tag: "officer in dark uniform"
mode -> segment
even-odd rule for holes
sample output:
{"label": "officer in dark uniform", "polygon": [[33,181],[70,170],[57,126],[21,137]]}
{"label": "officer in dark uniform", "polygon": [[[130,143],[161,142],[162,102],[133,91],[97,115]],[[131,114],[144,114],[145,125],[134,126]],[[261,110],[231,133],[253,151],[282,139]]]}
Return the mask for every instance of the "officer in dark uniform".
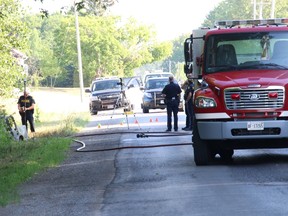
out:
{"label": "officer in dark uniform", "polygon": [[28,121],[30,126],[30,130],[33,134],[35,132],[34,121],[34,116],[33,118],[34,111],[35,101],[31,95],[29,95],[29,91],[27,88],[24,92],[24,93],[18,100],[18,107],[19,113],[21,117],[22,125],[25,125],[27,130],[28,130],[27,120]]}
{"label": "officer in dark uniform", "polygon": [[171,76],[169,78],[169,84],[168,84],[163,88],[162,93],[165,98],[166,105],[167,109],[167,130],[165,131],[171,131],[172,127],[172,113],[173,111],[174,123],[174,131],[178,131],[178,114],[181,90],[180,86],[178,84],[174,83],[174,78],[175,77]]}
{"label": "officer in dark uniform", "polygon": [[185,91],[184,95],[185,105],[186,122],[186,126],[181,130],[190,131],[192,130],[193,116],[193,101],[192,99],[194,91],[194,86],[192,74],[187,74],[187,79],[183,85],[182,84],[182,89],[186,90]]}

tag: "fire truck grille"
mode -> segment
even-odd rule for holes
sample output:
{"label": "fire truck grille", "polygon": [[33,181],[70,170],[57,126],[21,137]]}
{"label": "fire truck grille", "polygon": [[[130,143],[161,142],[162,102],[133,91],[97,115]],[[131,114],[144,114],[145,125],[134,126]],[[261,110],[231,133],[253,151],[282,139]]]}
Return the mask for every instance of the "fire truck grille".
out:
{"label": "fire truck grille", "polygon": [[231,89],[225,90],[225,94],[224,92],[225,98],[226,108],[230,110],[247,109],[264,109],[271,108],[275,109],[278,108],[282,108],[284,104],[284,90],[281,88],[274,88],[272,89],[258,89],[253,90]]}

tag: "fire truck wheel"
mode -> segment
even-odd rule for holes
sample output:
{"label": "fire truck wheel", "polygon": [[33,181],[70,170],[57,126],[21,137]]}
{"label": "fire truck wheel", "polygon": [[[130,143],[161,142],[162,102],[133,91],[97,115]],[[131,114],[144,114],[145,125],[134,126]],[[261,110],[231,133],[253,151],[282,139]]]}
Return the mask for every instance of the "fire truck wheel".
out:
{"label": "fire truck wheel", "polygon": [[193,122],[193,135],[192,139],[194,152],[194,159],[195,163],[197,166],[202,165],[208,165],[211,160],[213,155],[210,143],[207,141],[201,139],[199,135],[197,124],[197,122],[195,119]]}

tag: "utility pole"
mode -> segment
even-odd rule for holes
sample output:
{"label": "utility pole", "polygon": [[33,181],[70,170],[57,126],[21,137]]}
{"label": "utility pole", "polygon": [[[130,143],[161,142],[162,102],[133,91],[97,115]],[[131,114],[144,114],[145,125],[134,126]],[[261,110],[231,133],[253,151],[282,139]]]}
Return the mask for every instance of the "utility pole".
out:
{"label": "utility pole", "polygon": [[[262,19],[263,19],[263,6],[266,5],[270,5],[267,1],[260,0],[260,3],[257,3],[257,0],[253,0],[253,18],[256,19],[257,11],[257,5],[259,5],[259,17],[257,18]],[[270,16],[270,18],[275,18],[275,8],[276,0],[271,0],[271,9]]]}
{"label": "utility pole", "polygon": [[255,21],[256,17],[256,10],[257,6],[256,8],[257,3],[256,0],[254,0],[253,5],[253,18]]}
{"label": "utility pole", "polygon": [[76,0],[74,0],[74,8],[75,20],[76,34],[77,46],[78,62],[79,78],[80,92],[81,102],[83,102],[83,98],[84,88],[83,80],[82,63],[81,47],[80,40],[79,25],[78,16],[78,12],[76,6]]}
{"label": "utility pole", "polygon": [[276,0],[272,0],[271,5],[271,15],[270,16],[271,18],[275,18],[275,8]]}
{"label": "utility pole", "polygon": [[262,1],[258,4],[260,5],[259,8],[259,19],[263,19],[263,0],[260,0]]}

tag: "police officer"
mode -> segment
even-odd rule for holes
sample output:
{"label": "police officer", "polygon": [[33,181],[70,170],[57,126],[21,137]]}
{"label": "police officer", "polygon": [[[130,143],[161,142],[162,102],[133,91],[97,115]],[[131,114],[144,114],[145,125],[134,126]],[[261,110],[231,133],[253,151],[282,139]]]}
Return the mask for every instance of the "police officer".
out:
{"label": "police officer", "polygon": [[181,130],[190,131],[192,130],[193,116],[193,101],[192,99],[194,91],[194,85],[192,77],[192,73],[189,74],[187,74],[187,79],[183,84],[181,87],[184,89],[185,93],[184,92],[185,108],[186,120],[186,124],[184,128]]}
{"label": "police officer", "polygon": [[25,125],[27,130],[28,130],[27,120],[28,121],[30,126],[30,130],[33,134],[35,132],[34,121],[34,116],[33,118],[34,111],[35,101],[31,95],[29,95],[29,90],[27,89],[25,89],[23,95],[19,97],[18,102],[18,107],[19,113],[21,117],[22,125]]}
{"label": "police officer", "polygon": [[165,98],[166,105],[167,109],[167,130],[165,131],[171,131],[172,127],[172,113],[173,111],[174,125],[174,131],[178,131],[178,112],[180,99],[181,89],[179,85],[175,83],[174,82],[174,78],[175,77],[171,76],[169,78],[169,84],[168,84],[163,88],[162,93],[162,94]]}

